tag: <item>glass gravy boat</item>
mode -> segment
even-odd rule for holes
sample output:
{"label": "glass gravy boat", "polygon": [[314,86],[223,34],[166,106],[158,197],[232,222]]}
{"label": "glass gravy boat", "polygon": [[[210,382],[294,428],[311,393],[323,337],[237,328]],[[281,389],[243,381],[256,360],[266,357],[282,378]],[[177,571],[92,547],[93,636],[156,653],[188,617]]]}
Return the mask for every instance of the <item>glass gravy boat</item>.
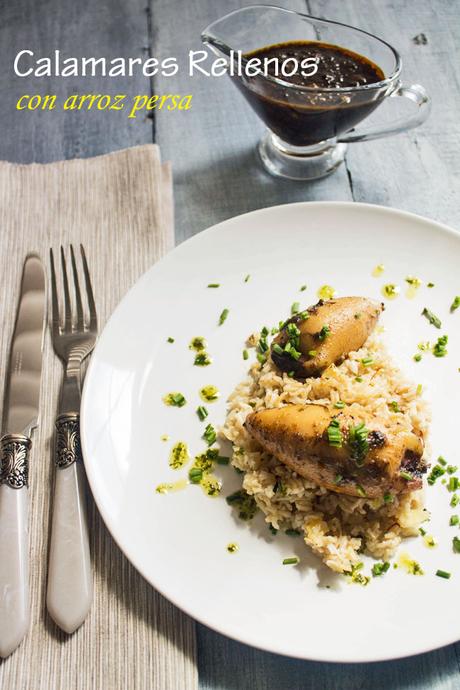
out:
{"label": "glass gravy boat", "polygon": [[[347,143],[370,140],[401,132],[419,126],[427,117],[430,110],[430,99],[421,85],[405,85],[400,82],[401,59],[397,51],[385,41],[360,29],[269,5],[255,5],[236,10],[209,25],[202,33],[202,41],[220,57],[226,60],[227,72],[251,106],[268,127],[268,131],[258,146],[260,157],[267,170],[272,174],[293,179],[304,180],[320,178],[334,171],[344,159]],[[294,41],[318,42],[341,47],[365,57],[380,68],[384,76],[380,81],[350,87],[330,88],[300,85],[279,77],[261,73],[255,76],[238,73],[238,66],[247,62],[246,54],[266,47]],[[396,119],[387,126],[360,131],[353,128],[381,104],[386,97],[405,97],[416,105],[411,116]]]}

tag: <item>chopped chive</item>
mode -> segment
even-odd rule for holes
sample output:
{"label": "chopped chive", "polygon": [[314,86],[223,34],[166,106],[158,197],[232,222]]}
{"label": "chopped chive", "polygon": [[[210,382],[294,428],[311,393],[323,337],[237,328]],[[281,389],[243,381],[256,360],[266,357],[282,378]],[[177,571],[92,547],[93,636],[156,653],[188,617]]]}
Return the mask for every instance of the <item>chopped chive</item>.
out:
{"label": "chopped chive", "polygon": [[375,362],[374,361],[372,357],[365,357],[360,360],[364,367],[365,365],[366,367],[371,365]]}
{"label": "chopped chive", "polygon": [[459,524],[460,520],[459,516],[457,515],[452,515],[450,518],[449,525],[451,526],[455,526]]}
{"label": "chopped chive", "polygon": [[374,564],[371,571],[374,578],[375,577],[380,576],[387,572],[390,567],[390,563],[386,561],[385,562],[379,563]]}
{"label": "chopped chive", "polygon": [[420,362],[422,358],[422,355],[419,353],[418,353],[413,356],[413,360],[416,362]]}
{"label": "chopped chive", "polygon": [[219,325],[221,325],[225,322],[227,318],[229,313],[229,309],[225,308],[220,315],[219,320]]}
{"label": "chopped chive", "polygon": [[278,343],[274,343],[272,346],[273,351],[278,354],[281,355],[285,354],[283,349]]}
{"label": "chopped chive", "polygon": [[455,476],[451,476],[447,485],[447,487],[450,492],[454,492],[455,491],[459,488],[460,484],[460,480],[456,477]]}
{"label": "chopped chive", "polygon": [[460,540],[456,535],[453,539],[453,549],[454,553],[459,553],[460,555]]}
{"label": "chopped chive", "polygon": [[345,408],[346,404],[342,401],[337,401],[334,405],[335,408],[337,409],[341,409]]}
{"label": "chopped chive", "polygon": [[419,530],[420,535],[422,536],[426,536],[427,533],[426,532],[421,526],[419,529]]}
{"label": "chopped chive", "polygon": [[217,456],[216,460],[217,464],[222,465],[228,465],[230,460],[229,457],[223,456]]}
{"label": "chopped chive", "polygon": [[406,471],[401,471],[399,474],[401,478],[405,479],[406,481],[410,481],[413,479],[413,475],[410,473]]}
{"label": "chopped chive", "polygon": [[302,292],[306,290],[307,289],[307,285],[303,285],[300,287],[300,291]]}
{"label": "chopped chive", "polygon": [[295,536],[300,536],[301,532],[299,530],[295,529],[288,529],[284,531],[287,536],[297,537]]}
{"label": "chopped chive", "polygon": [[243,359],[246,360],[249,358],[249,354],[247,349],[244,349],[242,353]]}
{"label": "chopped chive", "polygon": [[291,371],[287,373],[288,377],[293,378],[295,374],[295,372],[293,371]]}
{"label": "chopped chive", "polygon": [[447,461],[442,457],[444,456],[439,456],[437,460],[437,464],[438,463],[444,467],[447,465]]}
{"label": "chopped chive", "polygon": [[284,353],[286,353],[291,356],[291,357],[297,361],[301,356],[301,352],[299,351],[293,346],[291,342],[287,342],[284,348]]}
{"label": "chopped chive", "polygon": [[428,282],[427,285],[428,288],[432,288],[436,286],[435,285],[433,282]]}
{"label": "chopped chive", "polygon": [[219,288],[220,286],[220,284],[218,283],[211,283],[206,286],[209,288]]}
{"label": "chopped chive", "polygon": [[202,469],[192,467],[189,472],[189,478],[190,482],[194,483],[198,483],[202,480],[203,476],[203,472]]}
{"label": "chopped chive", "polygon": [[245,284],[246,283],[250,280],[250,274],[247,274],[244,280]]}
{"label": "chopped chive", "polygon": [[361,485],[357,484],[356,485],[356,490],[359,496],[364,497],[368,496],[367,495],[364,489]]}
{"label": "chopped chive", "polygon": [[454,494],[451,499],[450,504],[451,507],[455,507],[459,504],[460,500],[460,496],[459,498],[458,494]]}
{"label": "chopped chive", "polygon": [[388,406],[389,406],[392,411],[396,413],[400,412],[400,410],[399,405],[397,401],[391,401]]}
{"label": "chopped chive", "polygon": [[300,303],[298,302],[294,302],[291,306],[291,315],[293,315],[297,314],[300,310]]}
{"label": "chopped chive", "polygon": [[431,325],[432,325],[439,329],[441,328],[441,320],[432,312],[428,309],[424,308],[421,315],[425,316]]}
{"label": "chopped chive", "polygon": [[421,396],[422,392],[423,392],[423,388],[422,384],[418,384],[416,390],[416,394],[417,396]]}
{"label": "chopped chive", "polygon": [[355,376],[355,381],[361,383],[363,380],[363,378],[359,376],[357,376],[356,378]]}
{"label": "chopped chive", "polygon": [[446,468],[448,474],[451,475],[458,471],[458,467],[456,466],[448,465]]}
{"label": "chopped chive", "polygon": [[315,350],[312,350],[308,351],[308,356],[313,358],[314,357],[317,355],[317,351]]}
{"label": "chopped chive", "polygon": [[197,366],[209,366],[212,362],[212,360],[206,352],[200,352],[196,354],[194,361],[194,365]]}
{"label": "chopped chive", "polygon": [[324,325],[319,332],[317,336],[320,341],[323,341],[330,335],[331,331],[330,327],[328,325]]}
{"label": "chopped chive", "polygon": [[354,426],[350,426],[348,430],[348,441],[351,451],[351,456],[356,462],[358,466],[362,466],[362,465],[369,450],[369,446],[368,437],[369,431],[363,422],[362,422]]}
{"label": "chopped chive", "polygon": [[437,341],[434,345],[432,349],[433,355],[438,358],[446,356],[448,353],[446,346],[448,341],[448,335],[444,335],[439,337]]}
{"label": "chopped chive", "polygon": [[460,305],[460,296],[456,296],[453,301],[450,307],[450,312],[454,312]]}
{"label": "chopped chive", "polygon": [[266,336],[262,336],[260,339],[258,344],[258,348],[259,352],[264,353],[268,351],[269,347],[268,342],[267,344]]}
{"label": "chopped chive", "polygon": [[445,474],[446,470],[438,464],[432,468],[432,469],[427,479],[428,484],[432,485],[436,482],[438,478]]}
{"label": "chopped chive", "polygon": [[167,340],[168,343],[173,343],[175,342],[174,338],[170,337],[168,337]]}
{"label": "chopped chive", "polygon": [[207,442],[208,446],[211,446],[216,441],[217,437],[217,433],[213,426],[210,424],[208,424],[205,429],[204,434],[203,432],[202,438]]}
{"label": "chopped chive", "polygon": [[343,478],[344,477],[340,474],[337,474],[334,479],[334,484],[338,485],[342,482]]}
{"label": "chopped chive", "polygon": [[268,526],[269,529],[272,534],[272,535],[276,535],[278,531],[271,523]]}
{"label": "chopped chive", "polygon": [[181,393],[177,392],[173,392],[164,396],[163,400],[166,405],[172,406],[183,407],[186,403],[186,399]]}
{"label": "chopped chive", "polygon": [[208,415],[208,413],[207,409],[203,406],[199,406],[196,411],[197,414],[200,420],[200,421],[204,421],[205,419]]}
{"label": "chopped chive", "polygon": [[292,557],[288,558],[285,558],[282,562],[283,565],[297,565],[299,562],[299,558],[297,557]]}
{"label": "chopped chive", "polygon": [[330,423],[327,429],[328,441],[330,446],[338,448],[341,448],[343,443],[343,438],[342,433],[340,429],[339,421],[337,419],[333,419]]}
{"label": "chopped chive", "polygon": [[394,497],[390,492],[386,492],[383,497],[384,503],[391,503],[394,501]]}
{"label": "chopped chive", "polygon": [[446,579],[450,579],[451,575],[451,573],[443,570],[439,570],[439,569],[435,572],[436,576]]}
{"label": "chopped chive", "polygon": [[257,359],[259,362],[259,363],[263,365],[265,363],[267,359],[266,355],[261,353],[257,353]]}

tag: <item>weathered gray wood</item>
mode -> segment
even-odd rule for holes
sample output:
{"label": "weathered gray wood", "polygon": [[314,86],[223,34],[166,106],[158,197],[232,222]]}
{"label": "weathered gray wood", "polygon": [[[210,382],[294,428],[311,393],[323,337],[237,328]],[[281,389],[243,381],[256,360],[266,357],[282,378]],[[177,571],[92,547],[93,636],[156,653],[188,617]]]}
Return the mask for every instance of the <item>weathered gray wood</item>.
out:
{"label": "weathered gray wood", "polygon": [[[156,120],[157,140],[165,157],[174,160],[176,224],[176,237],[179,242],[212,224],[232,216],[265,206],[297,201],[329,199],[350,200],[351,196],[346,170],[344,166],[332,177],[313,183],[293,182],[273,178],[262,170],[255,152],[255,146],[263,130],[260,122],[227,77],[212,78],[197,74],[190,78],[183,68],[175,77],[154,79],[155,91],[159,93],[193,93],[193,105],[191,111],[158,113]],[[187,51],[201,49],[200,32],[212,21],[232,10],[252,3],[239,1],[191,0],[180,7],[169,0],[152,0],[152,9],[156,30],[154,46],[155,52],[162,56],[177,55],[181,65],[186,65]],[[305,11],[305,2],[301,0],[278,0],[277,5]]]}
{"label": "weathered gray wood", "polygon": [[[202,690],[386,690],[459,690],[459,661],[451,647],[434,652],[402,660],[371,664],[332,664],[295,660],[259,651],[231,641],[201,626],[199,633],[199,646],[198,650],[200,681]],[[331,625],[344,625],[344,635],[353,634],[353,625],[369,624],[369,634],[372,634],[372,626],[379,623],[358,615],[354,621],[331,621]]]}
{"label": "weathered gray wood", "polygon": [[70,111],[64,112],[59,108],[49,112],[33,111],[16,111],[17,98],[24,94],[57,94],[60,102],[73,93],[127,93],[130,98],[135,94],[151,92],[149,79],[144,77],[118,78],[40,78],[14,76],[13,60],[20,50],[27,49],[34,51],[36,57],[52,56],[55,49],[60,49],[63,57],[104,56],[111,58],[119,56],[145,57],[148,51],[149,39],[149,19],[144,0],[78,0],[51,0],[45,3],[32,0],[3,0],[0,4],[0,131],[0,159],[18,162],[42,162],[95,155],[133,145],[153,142],[153,121],[144,116],[129,121],[124,111]]}
{"label": "weathered gray wood", "polygon": [[[460,228],[460,158],[459,154],[460,122],[458,115],[460,106],[459,73],[460,55],[460,19],[459,4],[454,0],[392,0],[336,2],[332,8],[329,0],[308,0],[312,14],[336,19],[360,27],[385,39],[401,53],[403,61],[402,80],[409,83],[418,82],[425,86],[432,98],[432,112],[428,121],[419,128],[407,133],[373,142],[349,145],[347,164],[355,200],[388,205],[418,213]],[[389,117],[402,105],[399,99],[393,99],[380,114],[378,110],[372,118],[375,122],[385,115]],[[414,36],[425,33],[427,44],[414,42]]]}

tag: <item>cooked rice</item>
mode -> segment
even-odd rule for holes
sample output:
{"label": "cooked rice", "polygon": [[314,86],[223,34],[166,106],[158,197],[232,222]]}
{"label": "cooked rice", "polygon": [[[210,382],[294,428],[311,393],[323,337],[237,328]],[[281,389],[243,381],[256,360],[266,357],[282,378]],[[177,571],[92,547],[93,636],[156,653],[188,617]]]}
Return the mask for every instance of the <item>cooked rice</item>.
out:
{"label": "cooked rice", "polygon": [[[243,487],[249,495],[253,495],[267,522],[277,529],[296,529],[302,532],[306,544],[335,572],[348,572],[360,559],[360,553],[364,552],[378,559],[389,560],[404,537],[415,536],[426,515],[423,508],[423,491],[415,491],[394,499],[393,503],[385,504],[382,499],[357,498],[329,491],[300,476],[261,448],[244,429],[243,424],[248,414],[261,409],[281,407],[289,403],[301,404],[313,401],[332,405],[340,400],[346,403],[351,413],[364,409],[390,430],[420,432],[426,441],[430,418],[426,404],[417,392],[417,386],[407,380],[392,361],[378,337],[370,337],[361,349],[352,353],[338,366],[332,365],[320,377],[298,381],[278,371],[270,358],[262,367],[258,362],[252,365],[247,379],[238,385],[230,397],[227,419],[221,433],[233,443],[232,465],[244,472]],[[359,360],[372,356],[374,365],[366,367]],[[388,404],[396,400],[400,411],[394,412]]]}

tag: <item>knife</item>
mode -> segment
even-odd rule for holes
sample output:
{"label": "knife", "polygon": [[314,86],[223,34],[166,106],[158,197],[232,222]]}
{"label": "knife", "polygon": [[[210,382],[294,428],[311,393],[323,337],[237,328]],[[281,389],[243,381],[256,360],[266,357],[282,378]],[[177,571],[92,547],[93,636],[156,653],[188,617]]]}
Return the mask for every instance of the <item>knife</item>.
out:
{"label": "knife", "polygon": [[37,425],[42,364],[42,351],[44,330],[46,321],[45,276],[43,264],[37,256],[30,255],[25,259],[15,326],[11,344],[9,365],[7,370],[0,451],[0,657],[8,657],[21,642],[29,626],[28,559],[28,468],[32,433]]}

